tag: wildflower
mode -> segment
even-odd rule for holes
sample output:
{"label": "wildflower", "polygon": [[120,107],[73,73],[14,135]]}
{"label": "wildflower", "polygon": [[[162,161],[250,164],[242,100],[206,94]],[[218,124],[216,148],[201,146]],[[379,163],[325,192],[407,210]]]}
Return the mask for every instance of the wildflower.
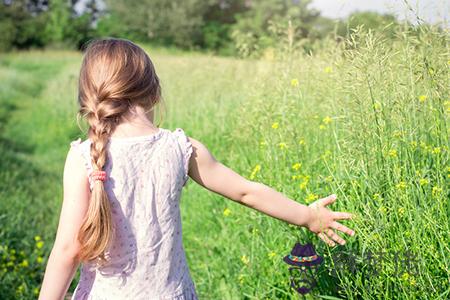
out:
{"label": "wildflower", "polygon": [[300,176],[298,175],[294,175],[290,178],[292,178],[292,180],[296,180],[300,178]]}
{"label": "wildflower", "polygon": [[41,249],[42,248],[44,243],[42,242],[44,241],[39,241],[36,243],[36,247],[39,249]]}
{"label": "wildflower", "polygon": [[287,148],[287,144],[283,142],[279,142],[281,143],[278,143],[279,148],[282,150]]}
{"label": "wildflower", "polygon": [[432,151],[433,154],[440,154],[441,152],[441,148],[439,147],[434,147]]}
{"label": "wildflower", "polygon": [[268,253],[268,257],[271,258],[272,258],[277,254],[273,251],[272,251]]}
{"label": "wildflower", "polygon": [[398,138],[402,136],[403,135],[402,131],[399,131],[397,130],[393,132],[393,137]]}
{"label": "wildflower", "polygon": [[324,71],[326,73],[331,73],[332,72],[332,68],[329,66],[325,68]]}
{"label": "wildflower", "polygon": [[22,261],[21,266],[26,267],[30,266],[29,265],[28,261],[26,259]]}
{"label": "wildflower", "polygon": [[249,259],[246,255],[242,255],[241,260],[243,263],[247,265],[249,263]]}
{"label": "wildflower", "polygon": [[37,258],[37,262],[40,263],[44,262],[43,261],[43,257],[39,256]]}
{"label": "wildflower", "polygon": [[297,87],[299,84],[299,82],[297,78],[295,78],[291,80],[291,86],[293,87]]}
{"label": "wildflower", "polygon": [[419,97],[419,101],[423,103],[424,102],[427,100],[427,96],[425,95],[420,95]]}
{"label": "wildflower", "polygon": [[244,280],[244,275],[242,274],[240,274],[238,278],[240,284],[243,284]]}
{"label": "wildflower", "polygon": [[292,168],[297,171],[298,170],[301,168],[302,164],[300,163],[296,163],[292,165]]}
{"label": "wildflower", "polygon": [[402,277],[402,279],[406,281],[407,280],[408,280],[410,276],[409,277],[409,273],[405,272],[404,272],[401,277]]}
{"label": "wildflower", "polygon": [[396,187],[397,189],[402,190],[406,189],[407,185],[406,182],[402,181],[400,182],[396,185]]}
{"label": "wildflower", "polygon": [[429,182],[429,180],[424,178],[422,178],[419,180],[419,184],[422,186],[424,186],[428,184]]}
{"label": "wildflower", "polygon": [[33,290],[33,294],[38,295],[39,293],[39,288],[35,287]]}
{"label": "wildflower", "polygon": [[402,206],[401,208],[398,209],[398,213],[402,216],[404,214],[405,210]]}
{"label": "wildflower", "polygon": [[381,104],[379,102],[375,102],[373,106],[373,108],[377,111],[379,111],[381,108]]}
{"label": "wildflower", "polygon": [[321,124],[319,127],[320,130],[323,130],[327,127],[325,125]]}
{"label": "wildflower", "polygon": [[279,123],[278,122],[275,122],[270,126],[274,129],[278,129],[279,127]]}
{"label": "wildflower", "polygon": [[391,157],[396,158],[397,156],[397,150],[393,149],[391,149],[390,151],[389,149],[388,155]]}
{"label": "wildflower", "polygon": [[309,203],[317,199],[318,199],[318,195],[317,195],[313,193],[308,193],[308,194],[305,200],[308,204]]}
{"label": "wildflower", "polygon": [[322,120],[324,124],[328,124],[332,122],[332,119],[328,116],[326,117]]}
{"label": "wildflower", "polygon": [[224,217],[225,216],[229,216],[231,212],[232,211],[228,208],[225,208],[223,212]]}
{"label": "wildflower", "polygon": [[257,164],[252,171],[251,176],[250,174],[250,179],[253,180],[258,172],[261,170],[261,165],[259,164]]}
{"label": "wildflower", "polygon": [[304,145],[305,144],[305,140],[303,139],[301,139],[298,141],[299,145]]}
{"label": "wildflower", "polygon": [[308,182],[306,181],[302,181],[304,182],[301,182],[299,186],[301,190],[305,190]]}
{"label": "wildflower", "polygon": [[441,187],[437,186],[433,186],[432,191],[432,196],[436,198],[437,197],[443,192],[443,189]]}
{"label": "wildflower", "polygon": [[41,240],[41,237],[38,235],[37,234],[34,238],[36,242]]}

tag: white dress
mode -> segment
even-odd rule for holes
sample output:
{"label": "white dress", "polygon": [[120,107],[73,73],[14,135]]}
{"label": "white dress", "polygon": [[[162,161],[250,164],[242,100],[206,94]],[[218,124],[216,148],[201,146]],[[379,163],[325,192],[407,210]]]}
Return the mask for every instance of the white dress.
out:
{"label": "white dress", "polygon": [[[182,242],[182,230],[179,205],[182,188],[186,184],[189,158],[192,152],[192,146],[183,130],[179,128],[172,131],[160,127],[157,132],[151,135],[135,137],[111,138],[107,145],[107,161],[104,169],[107,174],[105,185],[111,204],[113,221],[116,237],[106,253],[110,260],[108,265],[95,269],[93,263],[81,265],[80,279],[71,300],[87,299],[131,300],[165,299],[188,300],[197,299],[196,289],[190,274]],[[93,171],[89,151],[91,142],[89,138],[83,142],[79,139],[71,142],[71,147],[76,147],[84,157],[88,175]]]}

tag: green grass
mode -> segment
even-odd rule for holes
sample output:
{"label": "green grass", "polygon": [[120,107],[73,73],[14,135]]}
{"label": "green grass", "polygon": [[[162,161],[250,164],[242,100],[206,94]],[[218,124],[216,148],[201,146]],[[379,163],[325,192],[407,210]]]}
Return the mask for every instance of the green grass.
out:
{"label": "green grass", "polygon": [[[209,192],[190,181],[183,192],[181,207],[183,222],[183,239],[191,272],[200,297],[206,299],[296,299],[297,295],[289,287],[288,267],[282,260],[296,241],[313,242],[317,252],[326,257],[318,275],[318,284],[309,297],[328,299],[444,299],[450,298],[449,157],[449,66],[448,35],[431,30],[412,34],[405,31],[392,42],[377,34],[357,33],[353,39],[338,45],[331,41],[313,55],[292,52],[282,60],[243,60],[216,57],[203,54],[147,49],[161,78],[166,111],[161,126],[168,128],[182,127],[190,135],[203,142],[220,161],[248,178],[268,184],[303,204],[335,192],[339,197],[333,209],[354,212],[358,218],[345,222],[358,233],[346,245],[330,248],[307,231],[269,217]],[[62,197],[62,169],[70,141],[84,136],[76,126],[76,83],[81,57],[78,52],[15,52],[0,57],[0,163],[0,190],[2,205],[0,209],[1,275],[0,298],[33,298],[33,291],[40,283],[56,229]],[[356,255],[356,272],[339,269],[337,278],[330,274],[334,264],[331,258],[339,252]],[[417,274],[403,270],[396,273],[396,263],[403,259],[409,250],[417,259]],[[368,253],[382,250],[399,255],[397,260],[391,257],[371,267],[365,258]],[[43,248],[37,248],[36,235],[42,236]]]}

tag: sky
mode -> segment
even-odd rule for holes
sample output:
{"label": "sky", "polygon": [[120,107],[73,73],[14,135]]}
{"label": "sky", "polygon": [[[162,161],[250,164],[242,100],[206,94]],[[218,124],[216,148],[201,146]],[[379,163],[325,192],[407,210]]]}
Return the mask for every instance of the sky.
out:
{"label": "sky", "polygon": [[405,2],[408,2],[410,7],[415,11],[420,18],[429,23],[442,23],[448,25],[450,21],[450,0],[313,0],[310,6],[319,10],[323,16],[334,18],[344,18],[354,11],[375,11],[381,13],[389,13],[394,14],[399,20],[404,20],[405,18],[414,23],[417,18],[415,17],[414,13],[409,10]]}

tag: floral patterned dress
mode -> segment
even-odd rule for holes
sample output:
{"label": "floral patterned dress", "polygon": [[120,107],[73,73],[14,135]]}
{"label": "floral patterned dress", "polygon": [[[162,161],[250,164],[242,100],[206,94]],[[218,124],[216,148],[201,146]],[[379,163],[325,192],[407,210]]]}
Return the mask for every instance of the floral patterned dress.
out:
{"label": "floral patterned dress", "polygon": [[[182,242],[182,230],[179,203],[182,189],[188,179],[188,163],[192,150],[192,146],[181,127],[171,131],[160,127],[155,134],[144,136],[119,138],[111,137],[107,145],[107,162],[104,169],[107,174],[105,185],[111,204],[115,238],[105,253],[110,260],[106,266],[97,267],[92,263],[82,263],[81,268],[80,279],[71,300],[92,299],[124,300],[157,299],[190,300],[197,299],[195,287],[190,274]],[[71,147],[77,147],[85,161],[85,166],[89,176],[93,169],[90,157],[90,138],[83,142],[79,139],[71,142]],[[94,183],[89,179],[91,190]]]}

